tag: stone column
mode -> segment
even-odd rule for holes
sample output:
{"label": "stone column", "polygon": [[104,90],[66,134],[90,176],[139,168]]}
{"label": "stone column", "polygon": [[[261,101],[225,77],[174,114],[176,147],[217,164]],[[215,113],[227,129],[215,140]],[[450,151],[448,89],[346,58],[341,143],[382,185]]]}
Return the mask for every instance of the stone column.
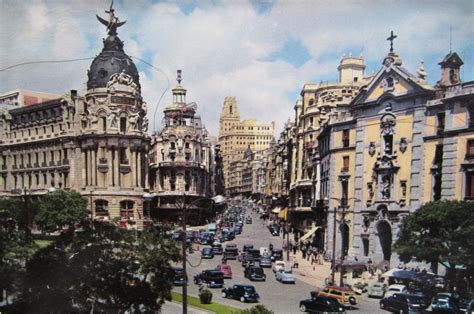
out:
{"label": "stone column", "polygon": [[129,159],[131,171],[130,174],[130,183],[131,187],[135,187],[136,185],[136,169],[135,171],[136,165],[136,157],[137,151],[133,148],[131,146],[130,151],[130,157]]}
{"label": "stone column", "polygon": [[142,175],[141,170],[142,172],[141,156],[142,152],[141,151],[137,151],[137,157],[136,155],[138,165],[136,169],[137,175],[137,186],[140,187],[141,187],[141,177]]}

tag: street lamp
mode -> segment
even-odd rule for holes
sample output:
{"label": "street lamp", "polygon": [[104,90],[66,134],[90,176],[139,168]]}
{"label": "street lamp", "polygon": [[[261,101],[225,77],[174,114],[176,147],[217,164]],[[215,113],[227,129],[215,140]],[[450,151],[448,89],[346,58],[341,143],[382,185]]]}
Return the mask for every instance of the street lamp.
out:
{"label": "street lamp", "polygon": [[176,202],[177,208],[183,211],[182,220],[182,226],[183,230],[182,237],[182,256],[183,280],[182,291],[183,297],[182,304],[183,314],[187,314],[187,284],[188,282],[187,277],[186,264],[187,260],[186,243],[187,238],[186,235],[186,217],[187,211],[191,206],[200,201],[207,200],[215,201],[211,198],[200,198],[196,199],[189,203],[189,206],[187,206],[186,199],[186,195],[184,192],[182,202]]}
{"label": "street lamp", "polygon": [[[336,219],[337,209],[338,208],[334,207],[333,222],[333,237],[332,260],[332,270],[331,275],[333,283],[335,278],[336,258]],[[349,198],[336,198],[332,197],[331,199],[339,202],[340,206],[339,206],[342,210],[342,216],[341,220],[343,225],[345,222],[345,210],[348,204],[348,200],[359,200],[353,197]],[[340,273],[340,285],[342,288],[343,284],[344,268],[343,262],[345,255],[344,249],[342,246],[343,242],[341,238],[341,251],[340,264],[341,268]],[[342,236],[342,231],[341,234]]]}

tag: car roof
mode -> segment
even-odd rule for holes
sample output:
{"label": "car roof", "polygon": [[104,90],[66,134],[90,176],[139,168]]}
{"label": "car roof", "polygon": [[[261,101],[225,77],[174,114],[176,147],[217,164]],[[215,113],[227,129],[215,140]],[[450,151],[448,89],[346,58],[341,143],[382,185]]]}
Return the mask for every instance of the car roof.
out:
{"label": "car roof", "polygon": [[389,288],[389,289],[392,288],[397,288],[402,289],[407,287],[405,285],[397,284],[392,284],[394,285],[390,285]]}
{"label": "car roof", "polygon": [[345,287],[333,286],[329,286],[325,288],[331,289],[343,291],[351,291],[352,293],[352,289]]}

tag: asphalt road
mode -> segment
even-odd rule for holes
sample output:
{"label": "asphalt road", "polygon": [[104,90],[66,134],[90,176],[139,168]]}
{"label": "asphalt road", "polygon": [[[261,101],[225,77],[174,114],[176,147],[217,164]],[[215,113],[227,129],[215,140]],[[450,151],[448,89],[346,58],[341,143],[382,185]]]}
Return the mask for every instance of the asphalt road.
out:
{"label": "asphalt road", "polygon": [[[235,260],[230,260],[226,263],[231,265],[233,273],[233,279],[225,279],[225,286],[228,287],[234,284],[250,284],[254,285],[261,298],[259,303],[264,305],[278,314],[301,313],[298,308],[300,300],[310,297],[310,292],[317,287],[322,287],[320,282],[310,282],[299,280],[297,275],[295,284],[283,284],[277,281],[270,267],[264,269],[267,279],[265,282],[252,282],[243,276],[243,268],[239,262]],[[224,248],[227,243],[235,243],[240,251],[244,244],[253,244],[255,248],[267,247],[271,242],[275,248],[281,248],[283,240],[282,237],[272,236],[261,219],[258,218],[257,214],[248,210],[246,213],[251,215],[253,219],[253,224],[244,224],[243,232],[232,241],[223,243]],[[214,269],[217,265],[221,263],[221,255],[217,255],[212,259],[200,259],[200,252],[196,251],[188,256],[188,264],[187,268],[189,281],[188,290],[188,294],[198,296],[198,285],[193,284],[193,276],[205,269]],[[349,313],[353,312],[362,313],[389,313],[379,310],[379,299],[370,299],[365,296],[358,296],[359,304],[357,309],[348,310]],[[236,300],[222,298],[221,288],[210,289],[213,293],[213,302],[230,305],[239,308],[250,308],[256,304],[253,303],[242,303]],[[182,287],[175,287],[176,292],[182,292]]]}

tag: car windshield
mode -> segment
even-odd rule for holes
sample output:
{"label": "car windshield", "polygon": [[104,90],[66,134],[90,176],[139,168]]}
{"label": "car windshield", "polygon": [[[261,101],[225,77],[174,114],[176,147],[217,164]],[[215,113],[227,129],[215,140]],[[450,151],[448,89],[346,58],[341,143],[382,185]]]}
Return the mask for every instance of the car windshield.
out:
{"label": "car windshield", "polygon": [[264,273],[263,270],[264,269],[258,268],[254,268],[253,271],[254,273],[260,275]]}
{"label": "car windshield", "polygon": [[418,296],[408,295],[407,296],[407,300],[411,303],[418,303],[422,302],[422,298]]}
{"label": "car windshield", "polygon": [[396,288],[389,288],[389,291],[396,291],[397,292],[401,290],[397,288]]}
{"label": "car windshield", "polygon": [[245,292],[250,293],[254,293],[255,291],[254,287],[244,287]]}

